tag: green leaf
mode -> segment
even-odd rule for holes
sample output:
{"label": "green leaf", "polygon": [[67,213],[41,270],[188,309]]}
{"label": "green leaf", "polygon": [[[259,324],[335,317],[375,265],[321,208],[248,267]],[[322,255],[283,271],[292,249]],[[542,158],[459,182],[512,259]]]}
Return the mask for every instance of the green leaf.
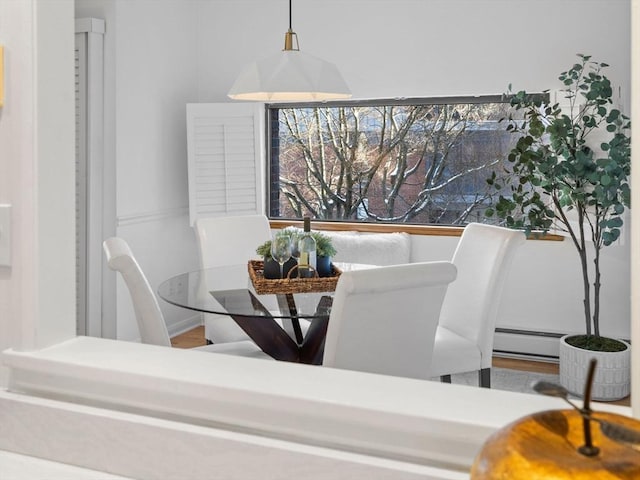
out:
{"label": "green leaf", "polygon": [[623,223],[623,222],[622,218],[618,217],[612,217],[614,218],[610,218],[607,222],[607,227],[613,229],[617,228],[622,227]]}
{"label": "green leaf", "polygon": [[604,231],[602,234],[603,243],[606,247],[610,245],[617,240],[620,236],[620,230],[618,229],[614,229],[609,231]]}

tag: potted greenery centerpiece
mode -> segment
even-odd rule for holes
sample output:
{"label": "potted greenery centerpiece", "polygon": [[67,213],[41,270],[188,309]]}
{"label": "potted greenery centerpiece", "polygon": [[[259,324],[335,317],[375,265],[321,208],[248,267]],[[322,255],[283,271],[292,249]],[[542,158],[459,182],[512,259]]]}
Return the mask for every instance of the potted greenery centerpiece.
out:
{"label": "potted greenery centerpiece", "polygon": [[[630,120],[613,106],[611,82],[601,71],[609,65],[592,61],[589,55],[577,55],[581,60],[559,76],[565,87],[562,91],[568,105],[564,110],[558,104],[546,105],[541,99],[521,91],[513,94],[510,85],[511,106],[524,115],[524,120],[516,120],[510,115],[507,130],[520,136],[508,159],[507,175],[513,175],[518,180],[511,184],[511,197],[500,195],[496,204],[486,212],[489,216],[495,214],[511,227],[524,229],[528,234],[532,231],[548,231],[552,226],[567,233],[578,253],[582,275],[585,334],[562,337],[560,347],[560,383],[572,393],[581,395],[589,359],[603,355],[615,357],[607,361],[599,360],[598,364],[607,367],[598,370],[593,388],[593,399],[610,400],[621,398],[629,394],[630,346],[625,342],[605,337],[600,332],[601,250],[619,239],[625,208],[630,206],[630,190],[628,179],[630,172]],[[487,181],[500,190],[503,184],[494,173]],[[610,371],[613,364],[619,364],[622,371]]]}
{"label": "potted greenery centerpiece", "polygon": [[[311,234],[316,242],[316,264],[318,275],[321,277],[331,276],[332,272],[331,259],[336,253],[330,237],[318,231],[312,231]],[[265,277],[270,279],[279,278],[279,266],[271,257],[271,242],[269,239],[256,249],[256,253],[264,258],[264,273]],[[291,259],[284,264],[284,271],[286,275],[290,269],[296,265],[297,249],[298,238],[304,231],[296,227],[287,227],[282,230],[282,234],[290,235],[292,241],[293,249],[293,255]]]}
{"label": "potted greenery centerpiece", "polygon": [[[332,258],[336,253],[331,237],[319,231],[312,230],[311,235],[316,242],[316,267],[319,277],[327,277],[332,275]],[[283,229],[282,231],[291,236],[294,247],[294,254],[297,258],[297,244],[300,236],[304,233],[302,229],[294,226],[290,226]]]}

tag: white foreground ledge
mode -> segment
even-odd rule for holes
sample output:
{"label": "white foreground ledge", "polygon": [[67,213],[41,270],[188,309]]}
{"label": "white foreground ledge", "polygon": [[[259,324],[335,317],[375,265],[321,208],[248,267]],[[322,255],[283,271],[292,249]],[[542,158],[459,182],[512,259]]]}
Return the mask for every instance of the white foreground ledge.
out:
{"label": "white foreground ledge", "polygon": [[0,462],[3,480],[22,480],[45,479],[84,480],[127,480],[126,477],[119,476],[87,469],[84,468],[34,457],[0,450]]}
{"label": "white foreground ledge", "polygon": [[[402,472],[409,478],[464,478],[480,446],[493,431],[525,415],[540,410],[564,408],[562,401],[546,397],[391,377],[281,362],[261,360],[86,337],[78,337],[35,352],[4,351],[2,358],[10,373],[9,389],[20,398],[36,397],[64,401],[61,405],[82,404],[100,408],[82,415],[127,415],[128,426],[170,420],[172,427],[214,436],[220,442],[220,435],[241,435],[236,451],[246,451],[238,445],[267,442],[268,448],[289,453],[280,460],[294,470],[314,464],[307,457],[335,461],[343,468],[355,465],[374,465],[397,476]],[[220,469],[227,465],[230,452],[223,453],[219,445],[200,456]],[[47,458],[42,452],[26,452],[3,441],[1,449]],[[598,404],[596,408],[630,415],[630,408]],[[255,452],[240,461],[243,468],[257,467]],[[168,436],[152,436],[159,446],[166,444]],[[271,476],[262,468],[260,472],[263,478],[277,478],[281,471]],[[106,470],[121,475],[132,475],[125,469]],[[103,470],[95,465],[79,464],[88,468]],[[325,468],[317,464],[318,473]]]}

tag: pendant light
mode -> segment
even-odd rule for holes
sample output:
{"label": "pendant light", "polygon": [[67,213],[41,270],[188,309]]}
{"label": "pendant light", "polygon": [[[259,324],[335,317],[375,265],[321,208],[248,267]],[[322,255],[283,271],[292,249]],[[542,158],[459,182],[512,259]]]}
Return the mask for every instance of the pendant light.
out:
{"label": "pendant light", "polygon": [[298,101],[320,101],[332,99],[345,99],[350,98],[351,94],[344,80],[335,65],[300,51],[296,33],[292,29],[291,0],[289,0],[289,28],[285,35],[284,51],[245,66],[228,93],[229,97],[236,100],[247,100],[267,102]]}

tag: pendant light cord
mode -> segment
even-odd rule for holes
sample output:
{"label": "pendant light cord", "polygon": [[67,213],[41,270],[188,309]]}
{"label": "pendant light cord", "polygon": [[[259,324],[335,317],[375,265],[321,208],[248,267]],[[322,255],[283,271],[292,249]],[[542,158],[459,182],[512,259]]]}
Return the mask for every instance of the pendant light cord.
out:
{"label": "pendant light cord", "polygon": [[291,32],[292,28],[292,0],[289,0],[289,29]]}

